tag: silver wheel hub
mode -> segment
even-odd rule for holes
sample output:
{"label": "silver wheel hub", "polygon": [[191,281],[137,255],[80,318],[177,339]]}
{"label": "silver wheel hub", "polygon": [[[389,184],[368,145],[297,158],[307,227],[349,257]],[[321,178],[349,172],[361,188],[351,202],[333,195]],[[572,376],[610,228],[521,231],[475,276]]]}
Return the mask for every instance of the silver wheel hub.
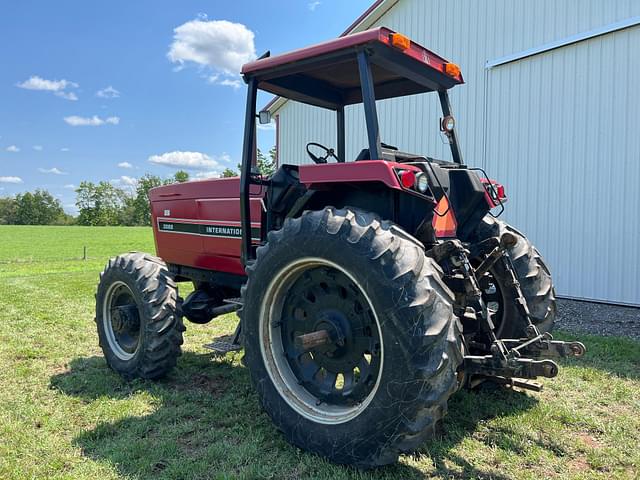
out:
{"label": "silver wheel hub", "polygon": [[[301,416],[316,423],[337,424],[348,422],[363,412],[375,397],[383,370],[383,352],[382,331],[373,305],[362,286],[352,274],[336,264],[324,259],[308,257],[294,261],[275,274],[265,291],[261,305],[259,331],[261,355],[270,378],[284,401]],[[293,339],[312,336],[322,332],[329,338],[326,343],[303,349]]]}
{"label": "silver wheel hub", "polygon": [[140,320],[139,311],[133,293],[126,283],[119,280],[110,285],[105,296],[105,301],[103,305],[102,318],[104,333],[110,349],[119,360],[130,360],[136,354],[140,341]]}

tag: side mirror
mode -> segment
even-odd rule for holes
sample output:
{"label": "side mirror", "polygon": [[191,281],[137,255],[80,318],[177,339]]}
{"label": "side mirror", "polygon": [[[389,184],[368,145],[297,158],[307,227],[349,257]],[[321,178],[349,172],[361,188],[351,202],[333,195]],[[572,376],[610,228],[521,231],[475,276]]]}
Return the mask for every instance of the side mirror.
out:
{"label": "side mirror", "polygon": [[262,124],[267,124],[271,123],[271,113],[266,110],[262,110],[264,111],[260,111],[258,116],[259,118],[259,123]]}

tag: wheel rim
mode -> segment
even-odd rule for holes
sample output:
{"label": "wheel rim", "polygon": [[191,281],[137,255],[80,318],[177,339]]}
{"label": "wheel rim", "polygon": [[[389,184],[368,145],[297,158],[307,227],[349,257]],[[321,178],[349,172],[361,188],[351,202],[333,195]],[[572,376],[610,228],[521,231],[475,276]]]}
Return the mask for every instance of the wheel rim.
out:
{"label": "wheel rim", "polygon": [[[344,423],[356,417],[369,405],[379,386],[383,363],[383,346],[380,324],[372,304],[363,288],[351,274],[334,263],[318,258],[304,258],[290,264],[274,276],[263,297],[260,328],[261,352],[268,373],[283,399],[302,416],[315,422],[329,424]],[[306,349],[295,343],[295,339],[301,335],[324,330],[329,333],[330,343]]]}
{"label": "wheel rim", "polygon": [[134,356],[138,348],[140,340],[140,317],[138,308],[132,291],[127,284],[121,281],[117,281],[110,285],[105,297],[105,301],[103,309],[103,325],[107,341],[112,352],[121,360],[129,360]]}

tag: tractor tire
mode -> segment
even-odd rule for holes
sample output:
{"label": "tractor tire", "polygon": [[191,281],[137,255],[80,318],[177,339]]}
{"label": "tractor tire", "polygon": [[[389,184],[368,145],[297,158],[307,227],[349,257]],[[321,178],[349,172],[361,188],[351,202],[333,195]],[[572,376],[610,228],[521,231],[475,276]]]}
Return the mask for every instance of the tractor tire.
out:
{"label": "tractor tire", "polygon": [[[245,344],[245,362],[263,408],[290,443],[339,463],[369,468],[394,462],[400,453],[412,451],[434,435],[447,410],[447,400],[459,387],[457,371],[462,361],[462,326],[452,311],[453,294],[442,281],[440,267],[424,254],[423,245],[393,224],[380,220],[373,214],[346,208],[338,210],[328,207],[321,211],[307,211],[299,218],[288,218],[280,230],[269,232],[266,244],[258,248],[256,261],[247,267],[248,280],[242,290],[243,306],[240,312]],[[339,340],[307,350],[296,343],[304,335],[324,329]]]}
{"label": "tractor tire", "polygon": [[108,365],[127,380],[136,378],[155,379],[165,376],[176,364],[177,358],[181,354],[182,334],[185,330],[180,313],[180,299],[178,295],[176,285],[165,264],[161,259],[144,253],[128,253],[110,259],[101,275],[96,295],[96,320],[99,342]]}
{"label": "tractor tire", "polygon": [[[507,251],[513,263],[516,275],[529,309],[531,322],[536,326],[541,333],[552,331],[555,322],[556,312],[556,301],[555,292],[550,271],[539,252],[521,232],[504,222],[487,215],[476,232],[476,241],[481,241],[491,237],[499,238],[507,231],[516,236],[518,242]],[[497,288],[483,291],[485,302],[496,301],[498,314],[494,320],[496,327],[496,334],[498,338],[526,338],[528,322],[526,318],[517,307],[514,295],[507,286],[509,277],[508,272],[501,262],[497,262],[490,271],[489,275],[496,284]]]}

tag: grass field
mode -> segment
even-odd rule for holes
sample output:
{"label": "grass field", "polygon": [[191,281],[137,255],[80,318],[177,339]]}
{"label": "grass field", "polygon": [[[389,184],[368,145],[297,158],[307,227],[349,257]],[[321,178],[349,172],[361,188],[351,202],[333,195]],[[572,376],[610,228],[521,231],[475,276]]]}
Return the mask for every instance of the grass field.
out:
{"label": "grass field", "polygon": [[[443,438],[423,446],[416,455],[402,457],[398,464],[374,471],[364,472],[333,465],[288,445],[259,408],[239,353],[216,359],[200,346],[214,336],[232,332],[235,316],[204,326],[188,325],[183,355],[176,370],[164,381],[126,383],[107,368],[97,344],[93,320],[94,292],[99,273],[109,256],[128,250],[154,251],[150,228],[18,227],[0,226],[0,479],[55,478],[109,479],[114,478],[246,478],[403,479],[422,478],[635,478],[640,476],[640,344],[625,339],[582,336],[590,351],[582,361],[565,361],[559,377],[546,381],[543,393],[535,394],[499,389],[457,393],[452,399]],[[89,259],[82,260],[84,245]]]}

